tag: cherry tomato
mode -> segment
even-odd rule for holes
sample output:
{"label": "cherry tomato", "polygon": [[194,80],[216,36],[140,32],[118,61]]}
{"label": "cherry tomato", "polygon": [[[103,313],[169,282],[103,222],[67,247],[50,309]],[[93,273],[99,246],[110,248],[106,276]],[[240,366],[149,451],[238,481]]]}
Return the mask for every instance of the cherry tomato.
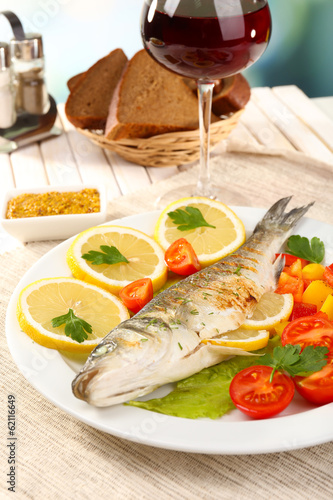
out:
{"label": "cherry tomato", "polygon": [[122,301],[126,307],[136,314],[138,312],[153,298],[153,287],[152,282],[150,278],[144,278],[135,281],[131,283],[126,286],[120,291],[119,296]]}
{"label": "cherry tomato", "polygon": [[249,367],[239,372],[232,380],[229,390],[231,399],[237,408],[250,417],[257,419],[262,419],[271,417],[283,411],[290,403],[294,395],[295,390],[293,381],[290,377],[279,372],[275,372],[271,383],[269,380],[273,369],[267,366],[258,365]]}
{"label": "cherry tomato", "polygon": [[325,280],[329,285],[333,287],[333,264],[329,265],[331,266],[326,266],[324,272],[323,276],[323,280]]}
{"label": "cherry tomato", "polygon": [[293,308],[289,321],[292,321],[299,318],[306,316],[311,316],[317,313],[317,306],[314,304],[310,304],[299,302],[295,302]]}
{"label": "cherry tomato", "polygon": [[180,238],[170,245],[165,254],[165,260],[166,264],[170,270],[177,274],[187,276],[192,274],[200,270],[201,266],[198,259],[196,254],[191,244],[184,238]]}
{"label": "cherry tomato", "polygon": [[298,376],[294,378],[296,389],[303,397],[312,403],[319,405],[327,404],[333,402],[333,359],[332,355],[327,364],[320,370],[307,377],[302,377]]}
{"label": "cherry tomato", "polygon": [[275,253],[276,258],[280,256],[278,255],[282,255],[285,259],[285,266],[291,266],[298,258],[301,262],[302,268],[306,266],[305,265],[309,264],[309,261],[302,258],[298,257],[285,253],[279,254],[281,253],[277,253],[276,255]]}
{"label": "cherry tomato", "polygon": [[281,338],[282,345],[291,344],[299,344],[303,348],[309,345],[318,346],[327,346],[331,354],[333,351],[333,322],[328,319],[327,315],[320,312],[314,315],[302,317],[290,322],[283,331]]}

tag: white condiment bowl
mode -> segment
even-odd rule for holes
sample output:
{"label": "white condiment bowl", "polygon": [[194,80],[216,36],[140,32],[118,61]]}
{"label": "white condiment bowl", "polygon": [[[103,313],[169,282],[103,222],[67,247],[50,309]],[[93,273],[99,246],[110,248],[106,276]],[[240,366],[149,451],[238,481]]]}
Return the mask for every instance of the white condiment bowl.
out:
{"label": "white condiment bowl", "polygon": [[[101,185],[97,185],[79,184],[81,185],[53,186],[49,186],[21,189],[13,189],[6,192],[2,200],[0,216],[0,223],[4,230],[11,235],[22,242],[49,240],[65,239],[74,235],[90,227],[101,224],[105,221],[107,213],[107,204],[105,187]],[[49,192],[77,192],[84,189],[97,189],[100,196],[100,211],[95,213],[79,214],[70,214],[32,217],[13,219],[7,219],[6,214],[9,200],[21,194],[28,193],[35,193],[37,194]]]}

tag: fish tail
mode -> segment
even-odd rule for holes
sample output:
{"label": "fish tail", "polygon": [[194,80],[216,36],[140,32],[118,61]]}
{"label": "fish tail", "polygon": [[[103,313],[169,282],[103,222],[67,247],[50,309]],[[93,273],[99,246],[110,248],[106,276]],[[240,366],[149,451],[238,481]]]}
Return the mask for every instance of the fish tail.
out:
{"label": "fish tail", "polygon": [[309,203],[308,205],[293,209],[288,212],[285,212],[285,209],[292,197],[291,196],[280,199],[276,202],[268,211],[260,222],[256,225],[254,232],[260,231],[264,231],[278,229],[282,229],[287,232],[291,230],[310,208],[314,203],[314,202]]}

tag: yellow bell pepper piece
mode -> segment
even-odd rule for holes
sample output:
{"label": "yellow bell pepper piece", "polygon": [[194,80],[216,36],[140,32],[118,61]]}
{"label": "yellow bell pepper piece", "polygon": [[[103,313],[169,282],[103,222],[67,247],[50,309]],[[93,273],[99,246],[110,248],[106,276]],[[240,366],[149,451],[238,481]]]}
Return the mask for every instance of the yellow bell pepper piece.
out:
{"label": "yellow bell pepper piece", "polygon": [[284,329],[289,323],[289,321],[282,321],[280,322],[274,326],[274,329],[277,335],[279,335],[281,338]]}
{"label": "yellow bell pepper piece", "polygon": [[328,295],[320,310],[328,315],[329,320],[333,321],[333,295]]}
{"label": "yellow bell pepper piece", "polygon": [[323,305],[325,301],[328,296],[333,294],[333,288],[325,282],[321,280],[316,280],[311,282],[304,292],[302,298],[302,302],[313,304],[317,305],[317,311],[319,311]]}
{"label": "yellow bell pepper piece", "polygon": [[320,264],[313,263],[306,265],[302,270],[302,276],[304,279],[315,280],[322,280],[325,267]]}

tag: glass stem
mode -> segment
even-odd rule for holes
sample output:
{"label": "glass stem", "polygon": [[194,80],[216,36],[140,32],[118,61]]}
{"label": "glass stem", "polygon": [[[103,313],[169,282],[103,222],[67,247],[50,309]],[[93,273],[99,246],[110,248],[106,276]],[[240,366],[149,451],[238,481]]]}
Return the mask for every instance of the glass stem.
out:
{"label": "glass stem", "polygon": [[200,171],[197,185],[195,195],[207,197],[212,197],[212,189],[210,177],[209,160],[210,129],[211,116],[212,100],[214,83],[202,83],[198,82],[197,85],[198,90],[199,108],[200,141]]}

